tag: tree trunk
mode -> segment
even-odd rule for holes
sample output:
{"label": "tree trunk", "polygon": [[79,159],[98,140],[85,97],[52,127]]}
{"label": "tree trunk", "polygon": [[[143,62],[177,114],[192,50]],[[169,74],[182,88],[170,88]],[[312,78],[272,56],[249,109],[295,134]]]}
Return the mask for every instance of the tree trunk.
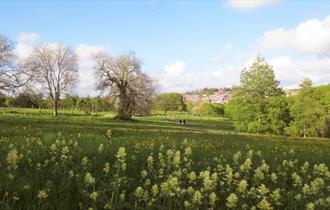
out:
{"label": "tree trunk", "polygon": [[127,120],[131,119],[132,115],[130,108],[129,100],[128,100],[126,95],[124,94],[120,94],[119,99],[119,104],[118,113],[116,117],[118,119],[123,120]]}
{"label": "tree trunk", "polygon": [[53,116],[56,117],[58,116],[58,100],[56,99],[54,100],[53,109]]}

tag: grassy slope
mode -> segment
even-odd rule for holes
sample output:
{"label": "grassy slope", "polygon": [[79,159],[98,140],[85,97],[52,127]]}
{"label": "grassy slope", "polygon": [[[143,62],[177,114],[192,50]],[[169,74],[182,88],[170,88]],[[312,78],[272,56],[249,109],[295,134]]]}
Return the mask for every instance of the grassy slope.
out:
{"label": "grassy slope", "polygon": [[254,150],[261,150],[264,158],[269,162],[276,165],[277,155],[286,156],[291,149],[294,149],[296,157],[302,162],[306,160],[312,163],[318,163],[323,162],[330,166],[330,141],[327,139],[307,139],[276,136],[241,134],[235,132],[231,122],[225,119],[201,117],[179,116],[187,120],[187,126],[180,126],[173,117],[160,116],[142,117],[138,117],[130,122],[125,122],[115,121],[110,118],[114,115],[103,113],[93,116],[84,116],[80,113],[60,112],[60,117],[57,119],[52,119],[50,111],[46,110],[41,111],[30,109],[0,109],[0,137],[8,137],[19,141],[20,138],[33,137],[37,137],[49,141],[54,141],[60,132],[69,139],[77,139],[79,134],[81,139],[89,139],[102,140],[106,138],[106,130],[111,129],[113,133],[115,147],[124,146],[129,147],[135,144],[144,144],[148,145],[152,143],[169,142],[176,144],[180,144],[184,138],[193,142],[195,152],[202,157],[207,159],[219,154],[227,158],[231,158],[234,153],[245,148],[247,145]]}

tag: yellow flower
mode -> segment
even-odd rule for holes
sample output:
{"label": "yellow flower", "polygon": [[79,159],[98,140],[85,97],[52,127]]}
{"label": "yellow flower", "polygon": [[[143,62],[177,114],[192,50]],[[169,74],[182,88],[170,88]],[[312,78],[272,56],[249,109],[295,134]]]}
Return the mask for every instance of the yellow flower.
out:
{"label": "yellow flower", "polygon": [[248,186],[246,179],[245,181],[244,179],[240,181],[237,188],[238,192],[243,193],[246,191],[247,187],[247,184]]}
{"label": "yellow flower", "polygon": [[42,199],[44,199],[48,197],[48,195],[46,191],[47,190],[40,190],[38,193],[37,198]]}
{"label": "yellow flower", "polygon": [[226,201],[227,200],[226,206],[230,208],[235,208],[237,204],[238,199],[236,195],[233,193],[232,193],[227,197]]}
{"label": "yellow flower", "polygon": [[258,204],[258,207],[262,210],[272,210],[273,209],[271,205],[266,199],[267,198],[263,198],[262,201],[261,200]]}
{"label": "yellow flower", "polygon": [[209,202],[210,206],[214,207],[215,205],[215,201],[216,203],[217,197],[216,195],[213,191],[209,196]]}
{"label": "yellow flower", "polygon": [[86,173],[84,180],[86,184],[95,184],[95,177],[94,179],[90,173]]}
{"label": "yellow flower", "polygon": [[199,191],[195,191],[195,192],[192,199],[192,203],[196,204],[200,204],[201,203],[201,199],[204,197],[202,195]]}
{"label": "yellow flower", "polygon": [[96,201],[98,196],[98,193],[94,191],[95,192],[93,192],[88,196],[94,201]]}
{"label": "yellow flower", "polygon": [[120,147],[118,150],[116,157],[119,159],[124,160],[127,154],[126,155],[125,147]]}
{"label": "yellow flower", "polygon": [[315,208],[315,204],[311,202],[306,205],[306,210],[314,210]]}

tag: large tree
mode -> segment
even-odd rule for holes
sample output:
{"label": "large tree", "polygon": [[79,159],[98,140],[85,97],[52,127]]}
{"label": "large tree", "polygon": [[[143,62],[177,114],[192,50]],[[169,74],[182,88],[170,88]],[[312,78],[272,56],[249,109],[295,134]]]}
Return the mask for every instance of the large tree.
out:
{"label": "large tree", "polygon": [[26,69],[20,67],[20,65],[17,65],[17,60],[14,53],[14,43],[7,38],[3,36],[0,33],[0,91],[11,91],[26,84],[29,78],[28,74],[26,70]]}
{"label": "large tree", "polygon": [[[277,128],[284,128],[286,120],[281,118],[286,117],[283,113],[286,113],[287,107],[283,106],[283,102],[274,103],[274,100],[284,100],[280,96],[285,95],[279,85],[279,81],[276,80],[274,72],[271,66],[260,56],[258,56],[250,68],[242,71],[240,79],[240,86],[233,89],[233,98],[228,106],[231,115],[235,121],[236,128],[239,130],[254,132],[272,132],[281,133]],[[271,107],[270,104],[274,104]],[[281,122],[274,122],[279,121]]]}
{"label": "large tree", "polygon": [[77,58],[74,52],[71,48],[66,46],[62,44],[46,44],[35,48],[32,53],[27,59],[24,67],[31,71],[34,80],[42,85],[49,96],[52,102],[53,106],[53,116],[58,116],[59,101],[62,94],[68,91],[77,83],[78,79],[78,73]]}
{"label": "large tree", "polygon": [[312,83],[310,79],[305,79],[300,85],[300,89],[296,96],[294,96],[294,100],[290,108],[290,113],[293,119],[290,125],[286,130],[288,134],[301,136],[305,137],[312,136],[317,136],[322,135],[322,131],[326,123],[326,111],[322,104],[318,101],[315,93],[315,89],[312,88]]}
{"label": "large tree", "polygon": [[155,87],[153,81],[150,77],[141,70],[141,61],[132,53],[121,55],[117,57],[112,57],[111,55],[104,53],[100,53],[95,56],[95,68],[97,77],[98,89],[105,91],[108,90],[111,97],[115,99],[118,103],[118,113],[117,118],[123,120],[130,119],[134,114],[138,113],[147,114],[151,108],[153,99],[154,101]]}

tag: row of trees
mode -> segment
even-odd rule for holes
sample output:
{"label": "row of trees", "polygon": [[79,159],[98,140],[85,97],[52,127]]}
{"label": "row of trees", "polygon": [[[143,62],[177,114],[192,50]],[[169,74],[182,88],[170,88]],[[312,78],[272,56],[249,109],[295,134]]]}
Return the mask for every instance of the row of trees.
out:
{"label": "row of trees", "polygon": [[241,74],[240,85],[233,90],[233,98],[226,106],[226,113],[234,120],[237,130],[258,133],[263,133],[286,134],[306,137],[309,136],[329,136],[330,94],[330,86],[323,86],[316,88],[312,87],[312,83],[309,79],[305,79],[300,85],[300,89],[296,95],[287,97],[284,92],[279,86],[279,82],[275,78],[274,72],[271,66],[263,58],[259,56],[249,69],[244,69]]}
{"label": "row of trees", "polygon": [[[83,97],[77,96],[65,95],[65,97],[61,98],[59,102],[58,108],[60,109],[71,110],[72,112],[77,111],[84,111],[86,115],[93,112],[97,112],[114,111],[116,110],[114,106],[113,102],[110,98],[106,97],[96,96],[98,97]],[[13,97],[14,96],[7,96],[3,94],[0,94],[0,107],[7,107],[28,108],[51,109],[53,106],[52,101],[49,97],[47,98],[40,94],[35,93],[31,90],[25,90],[20,92],[17,96]]]}
{"label": "row of trees", "polygon": [[[27,59],[21,60],[15,57],[14,50],[14,43],[0,34],[0,91],[10,91],[28,85],[33,85],[34,88],[39,87],[51,101],[53,110],[53,115],[57,117],[60,99],[63,95],[69,93],[78,81],[78,73],[77,56],[71,48],[62,44],[46,44],[36,47]],[[147,113],[151,107],[151,102],[154,98],[156,88],[152,79],[141,70],[141,61],[132,53],[115,57],[105,53],[100,53],[92,57],[95,63],[94,69],[97,80],[97,88],[103,91],[113,99],[118,108],[118,119],[130,119],[134,113]]]}

